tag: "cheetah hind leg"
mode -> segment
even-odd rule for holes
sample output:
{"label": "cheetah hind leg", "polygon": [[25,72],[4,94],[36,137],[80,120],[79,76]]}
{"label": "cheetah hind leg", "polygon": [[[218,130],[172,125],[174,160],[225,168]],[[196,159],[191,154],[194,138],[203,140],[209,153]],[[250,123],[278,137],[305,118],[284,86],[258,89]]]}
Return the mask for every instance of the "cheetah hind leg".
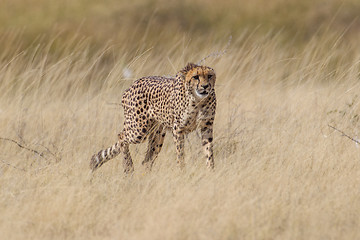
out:
{"label": "cheetah hind leg", "polygon": [[123,165],[124,173],[129,174],[134,172],[134,168],[132,159],[130,153],[129,148],[129,144],[124,144],[122,148],[122,152],[124,157],[123,161]]}
{"label": "cheetah hind leg", "polygon": [[166,136],[166,129],[161,125],[160,125],[151,132],[148,138],[148,147],[147,152],[145,158],[142,163],[146,168],[147,171],[151,171],[153,164],[159,153],[160,152],[163,145],[165,134]]}

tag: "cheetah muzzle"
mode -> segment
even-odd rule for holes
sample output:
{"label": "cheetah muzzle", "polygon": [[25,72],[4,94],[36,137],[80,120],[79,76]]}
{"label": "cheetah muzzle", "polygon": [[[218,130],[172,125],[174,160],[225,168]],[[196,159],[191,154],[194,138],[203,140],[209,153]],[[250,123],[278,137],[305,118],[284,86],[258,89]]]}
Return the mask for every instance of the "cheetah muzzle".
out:
{"label": "cheetah muzzle", "polygon": [[145,158],[142,163],[150,171],[154,162],[162,147],[164,140],[167,131],[171,131],[176,146],[177,160],[178,165],[182,168],[184,167],[184,136],[189,133],[197,129],[200,131],[201,141],[206,158],[206,164],[208,168],[214,169],[213,142],[213,124],[215,116],[216,106],[216,97],[214,88],[215,84],[216,76],[215,72],[212,68],[189,63],[177,73],[175,78],[171,78],[156,76],[144,77],[135,81],[130,88],[125,91],[122,98],[122,105],[124,109],[124,127],[118,136],[118,141],[112,146],[93,155],[90,162],[90,167],[93,171],[120,153],[123,153],[123,165],[125,173],[133,172],[134,168],[128,145],[140,143],[148,139],[148,148]]}
{"label": "cheetah muzzle", "polygon": [[207,86],[206,88],[202,88],[198,89],[195,90],[196,95],[200,98],[204,98],[208,96],[209,95],[209,91],[206,90]]}

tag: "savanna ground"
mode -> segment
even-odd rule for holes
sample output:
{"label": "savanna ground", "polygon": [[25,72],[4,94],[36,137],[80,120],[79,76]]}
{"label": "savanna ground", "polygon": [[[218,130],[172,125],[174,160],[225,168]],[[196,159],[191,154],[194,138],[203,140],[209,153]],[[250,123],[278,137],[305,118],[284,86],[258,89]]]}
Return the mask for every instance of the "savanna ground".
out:
{"label": "savanna ground", "polygon": [[[360,149],[355,141],[359,135],[360,23],[357,17],[360,7],[359,1],[264,1],[195,1],[132,1],[40,1],[1,1],[0,17],[0,239],[360,239]],[[186,139],[186,171],[178,169],[171,133],[166,137],[164,147],[157,160],[153,171],[147,174],[141,164],[147,144],[130,147],[136,170],[132,176],[124,176],[120,157],[108,162],[93,175],[89,171],[89,161],[92,154],[114,143],[122,125],[121,95],[134,79],[148,75],[173,75],[189,61],[198,61],[209,54],[225,49],[231,33],[234,37],[225,54],[218,58],[209,56],[204,63],[216,69],[218,106],[215,122],[215,172],[206,170],[198,136],[195,132]],[[351,140],[328,125],[343,131],[355,139]]]}

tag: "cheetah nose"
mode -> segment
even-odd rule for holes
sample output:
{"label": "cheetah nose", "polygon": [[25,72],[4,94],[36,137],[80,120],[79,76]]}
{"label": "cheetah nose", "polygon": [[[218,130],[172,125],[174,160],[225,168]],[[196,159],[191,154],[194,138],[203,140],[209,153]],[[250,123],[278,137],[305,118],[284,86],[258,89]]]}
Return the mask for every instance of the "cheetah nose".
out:
{"label": "cheetah nose", "polygon": [[204,89],[207,89],[209,86],[209,84],[204,85],[200,86]]}

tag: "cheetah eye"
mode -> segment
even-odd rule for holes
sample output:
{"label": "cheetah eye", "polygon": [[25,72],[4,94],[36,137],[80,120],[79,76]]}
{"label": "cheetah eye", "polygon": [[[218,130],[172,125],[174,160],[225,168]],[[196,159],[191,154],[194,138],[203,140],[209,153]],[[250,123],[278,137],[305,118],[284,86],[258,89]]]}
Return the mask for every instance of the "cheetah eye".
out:
{"label": "cheetah eye", "polygon": [[193,76],[194,79],[199,80],[199,76],[197,75]]}
{"label": "cheetah eye", "polygon": [[213,76],[214,75],[208,75],[208,79],[211,79]]}

